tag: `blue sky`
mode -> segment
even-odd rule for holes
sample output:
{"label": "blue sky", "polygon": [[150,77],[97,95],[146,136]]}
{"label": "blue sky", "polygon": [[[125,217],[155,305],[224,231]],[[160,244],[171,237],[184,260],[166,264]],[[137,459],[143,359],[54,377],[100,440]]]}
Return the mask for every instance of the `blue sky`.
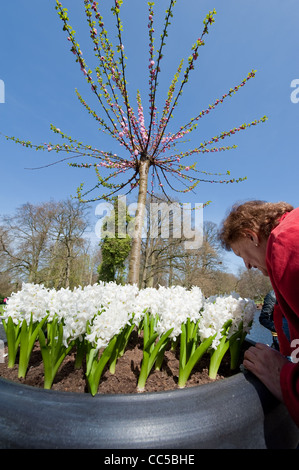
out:
{"label": "blue sky", "polygon": [[[236,184],[200,184],[193,194],[178,195],[170,191],[169,196],[178,197],[181,202],[212,202],[204,211],[204,219],[219,224],[233,203],[255,198],[271,201],[284,200],[299,207],[298,177],[299,173],[298,142],[299,119],[299,69],[298,53],[299,33],[299,2],[295,0],[241,0],[177,0],[162,63],[159,93],[161,107],[165,99],[168,87],[180,60],[189,56],[191,46],[200,35],[203,27],[202,21],[209,10],[217,9],[216,21],[212,26],[182,97],[169,130],[175,130],[244,79],[253,68],[258,72],[239,92],[203,119],[183,149],[189,149],[222,132],[267,115],[267,122],[243,131],[223,142],[227,145],[236,144],[238,149],[198,157],[197,167],[206,171],[223,172],[230,170],[233,177],[247,176],[247,181]],[[75,92],[76,87],[93,107],[97,105],[70,50],[70,45],[56,12],[54,0],[24,2],[22,0],[0,3],[0,38],[1,48],[0,79],[5,83],[5,102],[0,104],[0,132],[39,144],[50,141],[59,143],[59,139],[50,130],[51,123],[78,140],[104,150],[118,152],[117,143],[99,131],[96,123],[78,101]],[[63,199],[76,194],[76,187],[84,180],[88,188],[96,180],[92,171],[74,169],[62,164],[38,170],[27,170],[54,162],[57,154],[24,149],[0,136],[1,181],[0,215],[11,213],[21,204]],[[147,4],[146,0],[124,0],[122,11],[125,50],[128,58],[127,68],[131,105],[135,105],[136,89],[141,89],[144,107],[147,102],[148,63]],[[69,15],[84,55],[92,48],[84,15],[83,0],[62,0],[62,4],[69,9]],[[155,37],[158,44],[168,0],[156,1],[156,16]],[[102,0],[105,26],[115,36],[114,18],[109,10],[112,0]],[[227,259],[230,271],[236,271],[241,261],[230,255]],[[293,89],[290,84],[297,79],[298,83]]]}

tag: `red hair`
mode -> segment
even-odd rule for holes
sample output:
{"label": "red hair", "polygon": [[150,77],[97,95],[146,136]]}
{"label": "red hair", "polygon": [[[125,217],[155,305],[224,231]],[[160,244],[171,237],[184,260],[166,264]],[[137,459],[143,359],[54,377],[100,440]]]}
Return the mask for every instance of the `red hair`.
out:
{"label": "red hair", "polygon": [[228,216],[222,223],[219,233],[219,238],[223,247],[227,250],[231,250],[231,244],[237,241],[245,234],[248,229],[256,233],[262,238],[267,240],[271,232],[278,224],[280,219],[284,214],[293,210],[293,206],[285,202],[274,203],[257,200],[252,200],[239,205],[237,204],[233,206]]}

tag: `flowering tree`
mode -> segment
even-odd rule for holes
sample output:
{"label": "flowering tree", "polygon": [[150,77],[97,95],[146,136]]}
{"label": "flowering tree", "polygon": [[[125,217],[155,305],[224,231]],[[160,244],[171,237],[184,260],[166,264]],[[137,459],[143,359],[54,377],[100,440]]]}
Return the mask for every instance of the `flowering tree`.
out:
{"label": "flowering tree", "polygon": [[[135,232],[132,243],[129,271],[129,283],[138,283],[140,259],[142,228],[145,211],[146,194],[153,191],[155,178],[163,193],[167,196],[165,186],[176,192],[190,192],[202,181],[225,183],[238,182],[246,178],[230,179],[230,173],[213,175],[196,169],[196,164],[183,164],[187,159],[197,154],[209,152],[218,152],[235,148],[235,145],[227,146],[220,145],[221,141],[242,130],[266,120],[266,115],[258,120],[235,127],[203,142],[196,148],[180,152],[176,149],[178,143],[197,128],[200,119],[220,105],[228,97],[235,93],[256,75],[252,70],[244,80],[180,127],[174,131],[169,131],[169,124],[186,84],[199,56],[200,48],[204,46],[209,29],[215,20],[215,10],[209,12],[203,22],[203,31],[193,45],[186,66],[182,59],[169,86],[167,98],[158,118],[157,94],[158,78],[161,68],[165,43],[176,0],[170,0],[158,46],[154,42],[154,2],[148,2],[148,18],[149,58],[148,68],[149,80],[149,114],[147,126],[140,91],[137,92],[137,114],[130,103],[126,75],[126,59],[123,41],[123,27],[119,12],[124,0],[113,0],[112,12],[116,20],[117,34],[117,43],[115,48],[109,37],[96,1],[84,0],[85,12],[95,55],[99,64],[93,71],[89,68],[75,37],[75,32],[69,22],[68,11],[56,0],[56,9],[61,20],[76,61],[79,65],[92,91],[96,96],[102,108],[101,116],[90,107],[77,90],[77,95],[81,103],[96,120],[104,132],[114,138],[122,146],[119,154],[97,149],[71,138],[52,124],[51,129],[69,143],[34,145],[28,141],[21,141],[13,137],[7,137],[27,147],[70,154],[58,161],[84,156],[88,158],[88,163],[68,163],[74,167],[94,168],[98,180],[93,188],[83,191],[83,184],[78,189],[78,197],[80,201],[87,202],[103,199],[108,200],[121,191],[127,194],[137,188],[138,192],[138,202],[135,220]],[[104,168],[110,170],[107,177],[103,172]],[[123,177],[124,172],[130,172],[128,179]],[[98,194],[99,188],[103,188],[105,193]],[[96,195],[92,198],[91,191],[96,191]],[[150,189],[149,184],[150,175],[152,177]],[[114,177],[120,177],[115,183]]]}

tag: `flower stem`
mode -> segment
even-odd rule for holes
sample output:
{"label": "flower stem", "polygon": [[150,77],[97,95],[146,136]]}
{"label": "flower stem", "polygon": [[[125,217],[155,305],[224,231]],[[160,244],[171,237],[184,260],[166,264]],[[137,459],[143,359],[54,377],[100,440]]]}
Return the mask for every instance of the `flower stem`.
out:
{"label": "flower stem", "polygon": [[87,353],[87,364],[86,377],[90,393],[92,394],[92,396],[96,395],[100,381],[103,370],[105,366],[109,360],[112,354],[116,344],[117,340],[117,334],[111,340],[108,345],[99,358],[98,357],[98,349],[90,347],[89,351]]}
{"label": "flower stem", "polygon": [[41,329],[47,320],[48,316],[46,316],[38,323],[34,325],[33,322],[32,315],[28,326],[26,321],[24,319],[21,327],[20,340],[20,354],[19,361],[18,378],[25,378],[32,350],[40,329]]}
{"label": "flower stem", "polygon": [[6,335],[8,347],[8,368],[13,368],[16,360],[16,355],[17,353],[20,340],[21,324],[19,321],[17,325],[15,325],[11,317],[9,317],[6,323],[5,319],[2,321]]}
{"label": "flower stem", "polygon": [[212,353],[210,361],[209,372],[209,377],[212,379],[216,379],[217,374],[222,360],[229,347],[229,340],[228,342],[226,336],[224,336],[221,340],[216,350]]}
{"label": "flower stem", "polygon": [[74,365],[75,369],[80,369],[82,366],[83,359],[86,353],[87,345],[85,340],[83,339],[81,342],[79,338],[77,338],[76,343],[76,347],[77,351]]}
{"label": "flower stem", "polygon": [[155,345],[155,342],[159,335],[158,333],[154,333],[155,318],[151,317],[147,311],[144,317],[144,338],[143,359],[139,376],[137,387],[138,392],[144,391],[146,381],[158,357],[159,360],[159,364],[161,364],[163,360],[163,356],[161,359],[161,354],[165,351],[167,344],[169,336],[173,330],[173,328],[164,333]]}
{"label": "flower stem", "polygon": [[178,384],[179,388],[184,388],[189,377],[192,371],[196,364],[211,345],[212,341],[213,341],[214,337],[209,337],[200,344],[193,353],[187,363],[183,366],[182,367],[180,363],[179,379]]}
{"label": "flower stem", "polygon": [[69,354],[74,345],[73,340],[67,347],[63,345],[63,326],[58,317],[54,317],[51,323],[47,323],[47,341],[41,327],[39,330],[39,339],[42,357],[44,365],[44,388],[47,389],[51,388],[55,377],[60,366],[65,357]]}
{"label": "flower stem", "polygon": [[113,352],[110,359],[110,365],[109,369],[111,374],[115,373],[116,364],[119,357],[123,355],[131,334],[135,326],[134,324],[130,325],[127,325],[118,336],[116,344]]}

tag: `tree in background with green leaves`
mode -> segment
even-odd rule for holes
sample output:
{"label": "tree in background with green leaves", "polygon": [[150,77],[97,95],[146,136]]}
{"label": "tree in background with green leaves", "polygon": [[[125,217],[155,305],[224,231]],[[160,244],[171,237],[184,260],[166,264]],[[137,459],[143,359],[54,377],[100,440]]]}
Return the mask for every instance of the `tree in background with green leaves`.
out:
{"label": "tree in background with green leaves", "polygon": [[98,268],[99,280],[107,282],[114,281],[120,284],[124,284],[126,280],[125,263],[130,253],[132,240],[128,233],[129,225],[133,218],[129,214],[125,203],[119,198],[115,198],[112,213],[104,219],[102,235],[104,237],[100,245],[102,256],[102,261]]}

